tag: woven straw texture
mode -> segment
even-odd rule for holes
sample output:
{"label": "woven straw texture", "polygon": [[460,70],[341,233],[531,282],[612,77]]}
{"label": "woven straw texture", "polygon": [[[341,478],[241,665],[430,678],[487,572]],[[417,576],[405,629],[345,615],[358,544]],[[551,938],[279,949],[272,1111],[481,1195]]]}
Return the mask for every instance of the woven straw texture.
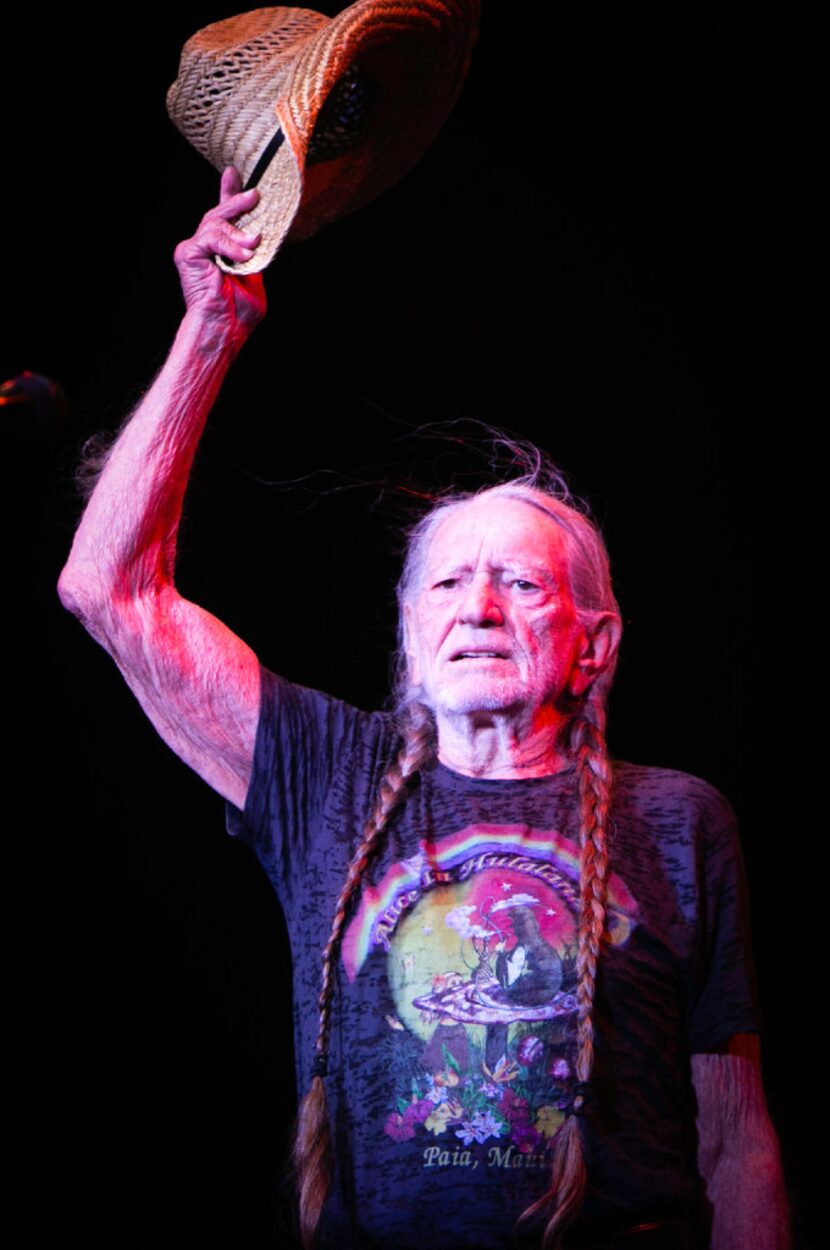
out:
{"label": "woven straw texture", "polygon": [[[306,9],[262,8],[206,27],[191,38],[183,48],[178,77],[167,95],[170,117],[192,145],[219,170],[233,163],[246,184],[278,126],[286,138],[257,183],[261,199],[254,210],[238,219],[239,228],[262,232],[262,240],[253,257],[241,265],[217,261],[228,272],[247,273],[264,269],[285,239],[306,238],[334,219],[360,207],[397,181],[422,156],[448,115],[464,81],[478,26],[479,0],[360,0],[332,19]],[[338,156],[311,163],[307,159],[321,111],[335,85],[356,65],[373,85],[374,96],[353,143]]]}

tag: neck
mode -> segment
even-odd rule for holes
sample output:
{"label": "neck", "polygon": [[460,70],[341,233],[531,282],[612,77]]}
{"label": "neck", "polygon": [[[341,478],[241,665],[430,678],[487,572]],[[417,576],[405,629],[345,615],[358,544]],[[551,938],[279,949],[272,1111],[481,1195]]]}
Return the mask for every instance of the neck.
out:
{"label": "neck", "polygon": [[553,709],[547,709],[531,725],[525,724],[505,713],[484,712],[459,714],[437,713],[438,745],[438,758],[445,766],[465,775],[490,779],[516,779],[546,776],[561,771],[567,764],[569,757],[557,747],[564,718]]}

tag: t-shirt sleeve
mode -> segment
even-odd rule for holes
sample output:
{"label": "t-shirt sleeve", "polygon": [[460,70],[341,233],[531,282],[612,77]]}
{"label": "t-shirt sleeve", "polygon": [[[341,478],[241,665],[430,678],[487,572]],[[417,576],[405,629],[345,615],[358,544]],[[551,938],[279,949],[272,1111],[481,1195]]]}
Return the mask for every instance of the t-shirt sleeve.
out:
{"label": "t-shirt sleeve", "polygon": [[248,842],[279,879],[281,864],[288,855],[302,856],[323,804],[334,772],[353,751],[364,722],[371,722],[372,716],[326,694],[290,683],[261,666],[260,709],[251,781],[243,811],[228,803],[226,807],[226,822],[229,833]]}
{"label": "t-shirt sleeve", "polygon": [[[748,893],[743,858],[733,815],[705,844],[700,869],[702,886],[700,939],[697,954],[697,985],[690,1002],[688,1034],[690,1053],[705,1053],[715,1049],[737,1033],[759,1031],[763,1024],[758,1002],[752,949]],[[724,806],[731,817],[731,810],[724,801]]]}

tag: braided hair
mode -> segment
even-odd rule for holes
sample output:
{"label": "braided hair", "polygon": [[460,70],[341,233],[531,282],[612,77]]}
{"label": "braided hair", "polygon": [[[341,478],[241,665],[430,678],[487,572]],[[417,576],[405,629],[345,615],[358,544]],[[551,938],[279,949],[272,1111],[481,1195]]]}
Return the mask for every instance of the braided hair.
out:
{"label": "braided hair", "polygon": [[[587,629],[601,614],[621,618],[611,585],[608,554],[598,527],[571,494],[563,477],[535,446],[510,442],[511,458],[526,470],[519,476],[477,492],[447,495],[411,529],[398,591],[399,637],[395,676],[395,696],[401,740],[400,749],[381,781],[377,802],[366,824],[338,898],[323,958],[318,1032],[311,1085],[300,1105],[293,1154],[299,1201],[300,1230],[304,1246],[310,1250],[330,1182],[331,1144],[324,1082],[333,1003],[333,970],[347,916],[393,812],[405,798],[411,779],[437,752],[435,717],[410,679],[404,611],[419,595],[429,545],[439,524],[452,512],[486,496],[517,498],[545,512],[562,529],[572,597],[580,624]],[[547,1191],[519,1219],[544,1218],[543,1250],[557,1250],[563,1232],[580,1209],[587,1181],[578,1121],[593,1067],[593,1007],[598,963],[605,927],[608,864],[607,833],[613,776],[605,743],[605,707],[617,659],[616,648],[588,690],[568,710],[557,745],[575,760],[579,784],[580,908],[577,951],[577,1083],[569,1111],[554,1140],[551,1177]]]}
{"label": "braided hair", "polygon": [[404,797],[410,780],[434,753],[434,722],[424,706],[413,702],[401,717],[403,743],[398,754],[382,779],[376,804],[364,827],[362,837],[350,864],[346,878],[337,900],[329,937],[323,952],[321,987],[318,999],[319,1023],[310,1088],[300,1104],[293,1148],[293,1163],[298,1187],[300,1230],[304,1246],[311,1247],[329,1185],[331,1169],[330,1131],[324,1082],[326,1073],[334,984],[333,971],[347,914],[389,818]]}

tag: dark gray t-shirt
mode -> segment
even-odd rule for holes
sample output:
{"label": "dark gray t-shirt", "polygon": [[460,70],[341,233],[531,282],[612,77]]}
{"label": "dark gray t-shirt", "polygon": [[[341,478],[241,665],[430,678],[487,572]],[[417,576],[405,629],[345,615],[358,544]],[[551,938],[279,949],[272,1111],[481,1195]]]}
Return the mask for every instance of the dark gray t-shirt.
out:
{"label": "dark gray t-shirt", "polygon": [[[540,780],[484,781],[462,776],[436,763],[427,768],[391,821],[348,918],[338,964],[327,1087],[336,1153],[335,1185],[323,1219],[323,1245],[476,1250],[513,1245],[516,1217],[548,1187],[551,1145],[573,1083],[578,865],[576,776],[573,768]],[[583,1121],[590,1180],[586,1217],[630,1219],[689,1208],[696,1195],[690,1054],[714,1049],[733,1034],[759,1028],[750,957],[745,887],[733,814],[727,802],[705,782],[678,772],[619,763],[615,766],[607,943],[601,962],[595,1010],[596,1058],[589,1111]],[[284,908],[294,963],[294,1023],[299,1089],[308,1088],[317,1028],[321,954],[347,867],[397,744],[392,720],[282,681],[263,669],[262,702],[252,781],[244,814],[229,808],[229,829],[253,845]]]}

